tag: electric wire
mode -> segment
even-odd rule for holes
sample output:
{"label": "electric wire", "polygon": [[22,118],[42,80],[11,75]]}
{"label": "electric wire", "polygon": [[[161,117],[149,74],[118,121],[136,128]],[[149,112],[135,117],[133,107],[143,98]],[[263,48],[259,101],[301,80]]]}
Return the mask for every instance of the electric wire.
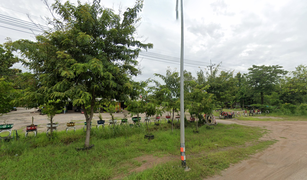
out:
{"label": "electric wire", "polygon": [[16,28],[12,28],[5,26],[1,26],[0,24],[0,27],[9,29],[21,32],[33,35],[35,35],[35,34],[21,30],[15,29]]}
{"label": "electric wire", "polygon": [[12,21],[26,25],[31,26],[34,28],[39,28],[36,26],[40,26],[39,27],[44,29],[48,29],[48,26],[43,25],[34,23],[29,21],[23,20],[22,19],[9,16],[8,15],[0,14],[0,17],[4,19]]}

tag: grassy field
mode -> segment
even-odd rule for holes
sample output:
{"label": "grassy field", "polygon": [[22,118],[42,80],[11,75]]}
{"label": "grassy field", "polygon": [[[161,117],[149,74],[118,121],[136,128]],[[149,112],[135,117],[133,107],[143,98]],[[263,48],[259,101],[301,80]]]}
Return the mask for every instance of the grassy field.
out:
{"label": "grassy field", "polygon": [[[204,126],[200,127],[199,134],[193,133],[193,126],[186,128],[186,144],[187,164],[192,169],[188,172],[184,172],[180,165],[180,153],[179,149],[180,141],[180,132],[178,128],[171,132],[170,125],[165,123],[158,127],[151,125],[150,130],[155,136],[154,140],[147,140],[143,138],[146,133],[146,129],[143,124],[139,127],[117,126],[114,128],[92,129],[91,144],[95,145],[91,150],[85,151],[77,151],[76,148],[83,146],[85,134],[82,130],[66,132],[57,132],[54,139],[49,139],[45,133],[41,133],[36,137],[31,136],[26,138],[22,137],[18,141],[0,142],[0,179],[100,179],[201,179],[205,177],[213,175],[228,167],[232,163],[236,163],[252,154],[264,149],[276,141],[260,141],[258,140],[266,131],[260,128],[254,127],[248,127],[237,125],[227,125],[219,124],[213,129],[208,129]],[[144,165],[149,164],[152,159],[145,159],[149,156],[153,156],[153,159],[160,159],[159,163],[152,167],[143,168]]]}
{"label": "grassy field", "polygon": [[[252,116],[248,116],[246,117],[242,115],[243,110],[239,109],[223,109],[223,111],[228,112],[235,112],[235,114],[238,110],[241,114],[241,117],[235,117],[235,119],[247,121],[307,121],[307,116],[299,115],[286,115],[275,113],[264,114],[259,114]],[[220,111],[214,111],[213,114],[214,116],[219,117],[219,115]]]}
{"label": "grassy field", "polygon": [[253,116],[241,117],[235,117],[239,120],[252,121],[307,121],[307,116],[295,115],[282,115],[271,113],[273,114],[264,115],[266,114],[257,115]]}

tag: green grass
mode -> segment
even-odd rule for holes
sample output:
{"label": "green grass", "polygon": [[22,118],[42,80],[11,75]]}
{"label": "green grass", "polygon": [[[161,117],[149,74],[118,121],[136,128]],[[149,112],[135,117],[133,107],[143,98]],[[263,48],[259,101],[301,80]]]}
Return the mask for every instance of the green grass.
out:
{"label": "green grass", "polygon": [[286,115],[274,114],[270,114],[266,115],[262,114],[260,115],[251,116],[243,117],[235,117],[239,120],[252,121],[307,121],[307,116],[297,115]]}
{"label": "green grass", "polygon": [[[92,179],[111,179],[115,177],[122,177],[126,179],[200,179],[220,172],[220,170],[227,168],[232,163],[236,163],[265,148],[274,143],[274,141],[261,141],[257,140],[267,131],[257,127],[249,127],[232,124],[228,125],[219,124],[213,129],[208,129],[204,126],[199,128],[200,134],[193,134],[193,128],[186,128],[186,145],[187,163],[192,170],[188,172],[184,172],[180,165],[179,144],[180,146],[180,131],[176,128],[172,133],[170,130],[170,124],[165,123],[158,127],[151,125],[150,129],[155,136],[155,139],[150,141],[143,139],[147,129],[142,125],[139,127],[119,126],[114,129],[110,128],[98,129],[92,129],[91,144],[95,145],[93,149],[86,151],[76,151],[75,148],[82,147],[84,142],[85,134],[81,129],[76,132],[70,131],[66,134],[65,132],[56,132],[54,139],[49,139],[45,133],[39,133],[37,137],[21,137],[18,141],[4,142],[0,142],[0,179]],[[178,156],[178,160],[167,162],[138,173],[130,173],[130,171],[142,165],[147,160],[139,162],[133,158],[151,154],[158,157]],[[245,142],[249,142],[247,146]]]}

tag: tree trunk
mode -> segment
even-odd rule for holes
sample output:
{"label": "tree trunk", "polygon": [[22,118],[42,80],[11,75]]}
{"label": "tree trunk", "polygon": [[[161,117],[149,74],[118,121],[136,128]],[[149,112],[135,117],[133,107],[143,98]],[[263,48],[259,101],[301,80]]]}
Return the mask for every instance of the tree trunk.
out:
{"label": "tree trunk", "polygon": [[175,109],[173,108],[172,123],[172,133],[173,131],[173,125],[174,113]]}
{"label": "tree trunk", "polygon": [[93,95],[91,103],[91,107],[90,114],[88,114],[85,108],[85,105],[82,105],[83,111],[84,109],[84,113],[86,120],[86,134],[85,143],[85,147],[89,147],[90,145],[90,137],[91,125],[91,121],[93,116],[93,112],[95,103],[95,99]]}
{"label": "tree trunk", "polygon": [[264,94],[265,93],[261,92],[261,103],[263,106],[264,102]]}
{"label": "tree trunk", "polygon": [[86,136],[85,143],[85,147],[89,147],[90,145],[90,137],[91,125],[91,121],[89,117],[86,117]]}
{"label": "tree trunk", "polygon": [[50,135],[52,138],[53,132],[53,116],[51,116],[50,120],[51,124]]}

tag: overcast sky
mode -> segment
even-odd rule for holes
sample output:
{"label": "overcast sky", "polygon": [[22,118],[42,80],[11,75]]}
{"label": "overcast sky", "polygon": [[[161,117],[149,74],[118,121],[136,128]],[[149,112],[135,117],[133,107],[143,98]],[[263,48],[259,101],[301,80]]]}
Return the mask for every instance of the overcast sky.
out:
{"label": "overcast sky", "polygon": [[[200,0],[184,0],[185,62],[185,69],[195,74],[200,68],[208,71],[208,66],[212,60],[212,64],[218,64],[222,62],[220,69],[246,73],[248,68],[254,65],[281,65],[287,70],[294,70],[295,67],[301,64],[306,65],[307,49],[307,0]],[[141,40],[155,45],[153,49],[143,53],[139,58],[142,75],[138,76],[135,80],[144,80],[148,78],[153,77],[153,73],[158,73],[165,74],[167,67],[179,70],[180,42],[180,20],[176,20],[176,0],[145,0],[143,10],[140,14],[142,20],[138,28],[138,32],[137,36]],[[6,37],[16,40],[21,38],[35,40],[34,35],[31,30],[7,24],[10,23],[21,25],[18,20],[7,20],[12,17],[24,20],[29,21],[28,14],[34,22],[41,24],[46,25],[42,17],[51,16],[42,0],[12,0],[8,1],[1,1],[0,6],[0,44],[5,42]],[[105,7],[112,8],[117,12],[121,8],[123,10],[134,5],[135,0],[101,0],[101,4]],[[48,0],[49,4],[53,4],[54,0]],[[18,64],[14,66],[18,68],[22,66]],[[90,2],[87,0],[81,0],[81,2]],[[40,32],[35,31],[36,34]]]}

